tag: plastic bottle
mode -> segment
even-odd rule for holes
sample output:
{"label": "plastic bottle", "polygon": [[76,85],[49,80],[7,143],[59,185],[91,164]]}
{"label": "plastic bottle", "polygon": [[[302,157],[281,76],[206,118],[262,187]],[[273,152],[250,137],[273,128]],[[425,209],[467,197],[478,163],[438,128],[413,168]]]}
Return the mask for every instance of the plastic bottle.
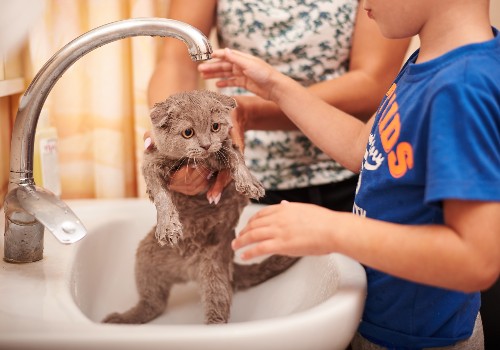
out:
{"label": "plastic bottle", "polygon": [[61,194],[61,185],[59,169],[58,154],[58,141],[56,128],[52,127],[48,117],[48,113],[46,109],[42,109],[38,122],[35,135],[34,156],[34,179],[37,186],[43,187],[54,193],[58,198]]}

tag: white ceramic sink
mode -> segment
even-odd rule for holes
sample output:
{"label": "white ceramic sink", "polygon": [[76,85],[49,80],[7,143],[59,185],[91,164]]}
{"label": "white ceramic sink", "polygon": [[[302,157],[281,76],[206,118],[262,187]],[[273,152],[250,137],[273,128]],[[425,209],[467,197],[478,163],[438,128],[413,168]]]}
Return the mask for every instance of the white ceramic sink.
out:
{"label": "white ceramic sink", "polygon": [[[136,246],[156,221],[155,207],[146,200],[83,200],[67,202],[89,230],[88,235],[78,243],[71,245],[60,245],[49,232],[45,232],[44,260],[29,264],[10,264],[2,261],[0,267],[0,349],[158,349],[193,350],[197,349],[268,350],[276,349],[299,350],[337,350],[345,349],[357,328],[364,304],[366,289],[365,272],[360,264],[338,253],[320,257],[305,257],[284,273],[258,286],[234,295],[230,322],[225,325],[204,325],[202,308],[195,283],[174,287],[165,315],[145,325],[123,325],[101,324],[100,320],[110,312],[126,310],[137,302],[133,270]],[[252,204],[244,210],[240,225],[260,207]],[[0,225],[4,228],[4,218],[2,214]],[[3,238],[0,247],[3,252]]]}

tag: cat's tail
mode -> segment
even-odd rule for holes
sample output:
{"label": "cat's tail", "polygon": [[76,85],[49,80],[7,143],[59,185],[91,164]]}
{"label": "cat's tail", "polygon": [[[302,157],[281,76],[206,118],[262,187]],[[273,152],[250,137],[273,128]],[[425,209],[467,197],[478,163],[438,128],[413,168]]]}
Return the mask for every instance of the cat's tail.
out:
{"label": "cat's tail", "polygon": [[301,258],[297,257],[293,257],[277,255],[273,255],[260,263],[248,265],[241,265],[234,262],[233,277],[233,286],[234,290],[243,290],[259,284],[285,271]]}

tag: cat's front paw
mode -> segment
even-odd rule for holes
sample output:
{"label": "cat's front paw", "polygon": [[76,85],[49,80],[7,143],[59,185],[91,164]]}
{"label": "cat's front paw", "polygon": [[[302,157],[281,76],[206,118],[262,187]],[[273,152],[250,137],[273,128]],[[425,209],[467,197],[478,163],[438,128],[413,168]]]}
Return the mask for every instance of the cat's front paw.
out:
{"label": "cat's front paw", "polygon": [[260,182],[252,176],[250,178],[245,181],[236,182],[236,190],[249,198],[258,199],[264,196],[265,192],[265,190]]}
{"label": "cat's front paw", "polygon": [[158,242],[161,246],[168,244],[171,246],[176,245],[182,237],[182,227],[181,223],[177,220],[173,219],[168,222],[159,222],[156,227],[155,236],[157,238]]}

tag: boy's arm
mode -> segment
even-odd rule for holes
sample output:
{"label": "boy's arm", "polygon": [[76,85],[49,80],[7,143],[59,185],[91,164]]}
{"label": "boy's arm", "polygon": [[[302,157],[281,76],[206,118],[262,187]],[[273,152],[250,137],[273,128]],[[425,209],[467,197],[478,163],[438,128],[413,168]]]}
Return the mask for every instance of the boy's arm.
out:
{"label": "boy's arm", "polygon": [[278,254],[297,256],[325,254],[335,252],[347,255],[370,267],[398,277],[429,285],[469,292],[487,289],[498,279],[500,268],[500,202],[489,202],[449,200],[444,202],[445,225],[400,225],[329,210],[311,204],[285,203],[265,208],[252,217],[233,244],[234,250],[250,244],[258,243],[243,254],[242,259],[249,259],[259,255]]}
{"label": "boy's arm", "polygon": [[313,94],[292,79],[278,72],[263,61],[251,55],[228,49],[215,51],[213,56],[222,60],[215,62],[202,63],[198,68],[204,78],[224,78],[215,84],[220,87],[235,86],[243,87],[261,97],[275,102],[282,110],[313,142],[318,147],[345,167],[355,172],[359,172],[369,134],[373,123],[372,117],[366,124],[350,115],[333,107],[319,97]]}
{"label": "boy's arm", "polygon": [[[310,92],[318,96],[329,104],[364,121],[368,120],[377,108],[383,96],[387,91],[402,65],[404,56],[408,48],[410,39],[403,39],[395,40],[385,38],[380,32],[376,23],[367,16],[363,7],[359,6],[354,29],[351,51],[349,57],[349,70],[341,76],[316,83],[306,87]],[[237,96],[238,104],[238,113],[242,115],[244,128],[248,130],[296,130],[297,128],[286,116],[275,103],[253,96]]]}
{"label": "boy's arm", "polygon": [[319,148],[346,168],[356,173],[360,171],[374,117],[372,117],[365,123],[342,111],[332,106],[317,96],[307,92],[302,86],[281,75],[276,77],[276,83],[273,89],[272,98],[305,135]]}

